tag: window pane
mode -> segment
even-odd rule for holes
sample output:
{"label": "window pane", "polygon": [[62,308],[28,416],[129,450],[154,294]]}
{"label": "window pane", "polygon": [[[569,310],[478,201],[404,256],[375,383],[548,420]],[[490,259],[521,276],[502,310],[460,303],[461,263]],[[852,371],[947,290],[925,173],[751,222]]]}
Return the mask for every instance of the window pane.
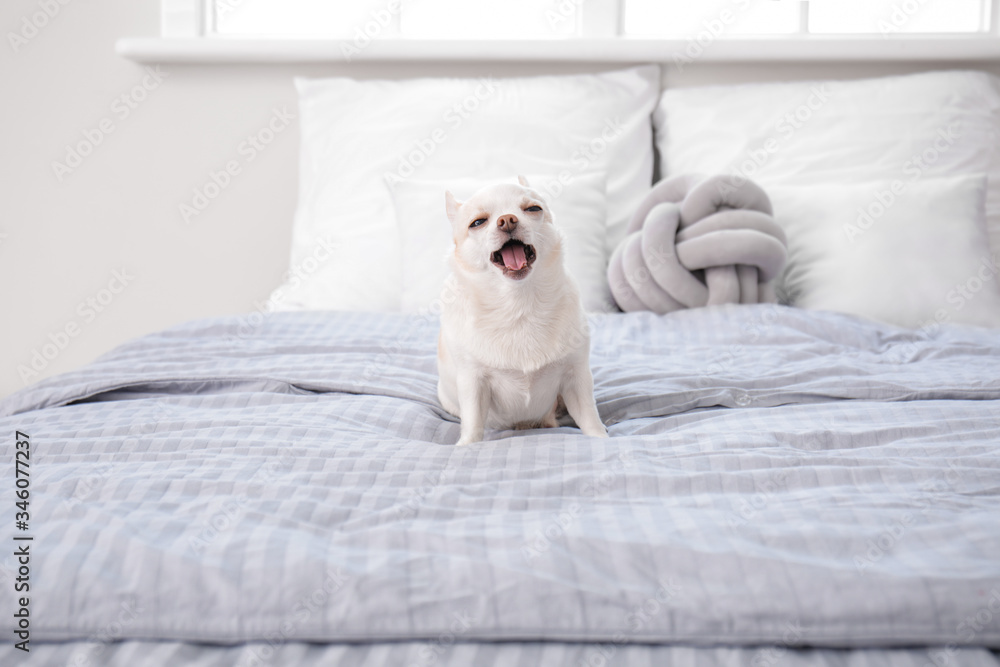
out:
{"label": "window pane", "polygon": [[387,0],[267,0],[213,0],[215,16],[215,33],[227,35],[275,35],[353,37],[357,28],[373,32],[369,22],[375,21],[378,31],[384,35],[394,17],[389,13]]}
{"label": "window pane", "polygon": [[809,10],[809,21],[810,33],[874,33],[887,35],[901,33],[940,33],[975,32],[989,28],[989,0],[811,0]]}
{"label": "window pane", "polygon": [[800,27],[800,2],[793,0],[709,0],[699,2],[692,2],[688,0],[625,0],[624,30],[627,35],[691,37],[706,30],[715,37],[754,34],[785,34],[798,32]]}
{"label": "window pane", "polygon": [[585,10],[586,3],[581,0],[403,0],[400,29],[404,36],[450,39],[501,38],[539,38],[576,35],[580,12]]}

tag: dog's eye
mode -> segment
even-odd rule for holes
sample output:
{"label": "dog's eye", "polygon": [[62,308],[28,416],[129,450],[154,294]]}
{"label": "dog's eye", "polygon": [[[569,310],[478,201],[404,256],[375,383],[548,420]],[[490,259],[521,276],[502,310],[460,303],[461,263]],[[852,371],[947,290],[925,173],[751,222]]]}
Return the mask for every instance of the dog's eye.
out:
{"label": "dog's eye", "polygon": [[531,206],[526,209],[525,210],[529,212],[539,212],[543,210],[540,206],[534,205],[535,206]]}
{"label": "dog's eye", "polygon": [[486,223],[488,219],[484,218],[482,218],[474,221],[470,224],[470,228],[474,228]]}

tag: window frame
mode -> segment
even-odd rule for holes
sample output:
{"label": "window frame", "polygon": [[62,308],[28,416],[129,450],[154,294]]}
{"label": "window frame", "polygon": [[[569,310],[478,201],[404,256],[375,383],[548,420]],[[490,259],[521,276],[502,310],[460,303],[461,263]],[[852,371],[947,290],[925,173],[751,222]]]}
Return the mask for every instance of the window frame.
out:
{"label": "window frame", "polygon": [[[582,0],[580,36],[524,39],[454,40],[408,38],[399,36],[399,12],[380,37],[348,57],[353,45],[351,39],[223,35],[212,33],[214,0],[161,0],[161,36],[121,39],[116,46],[119,54],[140,62],[303,62],[429,60],[494,61],[684,62],[684,54],[692,39],[629,36],[624,34],[624,0]],[[821,34],[808,32],[808,2],[800,2],[800,29],[799,33],[721,38],[712,41],[695,60],[699,62],[876,61],[911,60],[936,61],[1000,60],[1000,0],[990,0],[990,26],[980,33],[899,33],[888,36],[877,34]]]}

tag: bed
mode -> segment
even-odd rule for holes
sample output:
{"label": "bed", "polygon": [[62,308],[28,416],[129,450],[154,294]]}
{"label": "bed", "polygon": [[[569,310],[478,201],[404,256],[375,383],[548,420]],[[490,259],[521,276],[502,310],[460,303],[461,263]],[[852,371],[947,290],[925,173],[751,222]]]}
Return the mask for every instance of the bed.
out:
{"label": "bed", "polygon": [[[10,462],[8,544],[0,561],[9,639],[0,646],[0,665],[468,665],[773,667],[1000,666],[1000,131],[1000,80],[981,72],[939,72],[856,81],[779,83],[662,90],[660,69],[647,65],[595,74],[500,79],[299,80],[300,188],[288,272],[270,297],[246,315],[189,322],[124,344],[86,367],[30,386],[0,402],[0,442]],[[460,424],[437,403],[436,344],[448,233],[442,198],[521,173],[542,189],[566,238],[567,270],[583,289],[598,407],[611,438],[589,439],[567,422],[555,429],[489,432],[487,442],[455,448]],[[788,262],[774,286],[785,302],[684,308],[669,313],[620,312],[606,268],[653,184],[654,166],[661,177],[716,174],[763,187],[787,243]]]}
{"label": "bed", "polygon": [[[575,428],[490,432],[485,443],[456,449],[459,425],[436,401],[434,316],[318,311],[198,320],[126,343],[87,367],[31,386],[0,403],[4,452],[12,460],[16,430],[29,436],[31,447],[30,655],[13,647],[11,615],[0,663],[58,665],[755,665],[996,666],[1000,655],[1000,332],[956,325],[917,332],[842,314],[765,304],[590,316],[597,403],[611,439],[588,439]],[[0,572],[8,596],[19,568],[8,548]]]}

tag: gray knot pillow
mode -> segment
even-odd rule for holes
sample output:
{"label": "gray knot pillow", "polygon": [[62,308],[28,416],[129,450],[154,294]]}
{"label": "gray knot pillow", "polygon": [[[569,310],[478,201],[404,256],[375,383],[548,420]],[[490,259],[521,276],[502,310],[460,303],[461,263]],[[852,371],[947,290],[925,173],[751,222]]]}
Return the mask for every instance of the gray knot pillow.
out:
{"label": "gray knot pillow", "polygon": [[613,252],[608,269],[608,279],[614,299],[623,311],[649,310],[661,314],[680,309],[727,303],[775,302],[774,291],[770,283],[781,271],[786,260],[786,237],[775,221],[769,197],[758,185],[748,180],[725,176],[681,175],[660,181],[649,193],[631,219],[626,236]]}

